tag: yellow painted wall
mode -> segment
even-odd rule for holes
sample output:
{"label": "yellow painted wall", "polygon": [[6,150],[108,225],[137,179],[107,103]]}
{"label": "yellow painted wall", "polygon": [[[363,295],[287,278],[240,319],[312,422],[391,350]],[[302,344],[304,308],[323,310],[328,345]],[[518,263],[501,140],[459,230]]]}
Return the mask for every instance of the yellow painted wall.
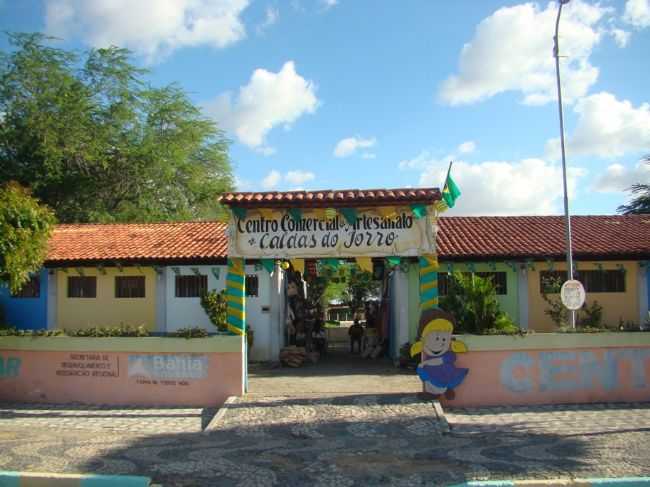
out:
{"label": "yellow painted wall", "polygon": [[[154,330],[156,292],[155,288],[156,276],[155,271],[150,268],[124,268],[121,272],[116,268],[104,268],[105,275],[96,268],[83,268],[84,276],[97,276],[97,291],[96,298],[68,298],[68,276],[74,276],[79,275],[75,269],[68,269],[67,273],[57,269],[57,328],[80,329],[96,326],[144,325],[150,330]],[[145,298],[115,298],[115,276],[141,276],[145,275]]]}
{"label": "yellow painted wall", "polygon": [[[619,264],[623,265],[626,271],[625,276],[625,293],[587,293],[586,302],[589,306],[595,300],[603,307],[603,325],[614,327],[618,326],[620,320],[638,322],[639,313],[638,290],[638,261],[601,261],[597,263],[602,265],[604,270],[616,270]],[[547,263],[535,262],[535,270],[528,270],[529,316],[529,329],[536,331],[554,331],[556,328],[549,316],[543,312],[549,307],[540,294],[540,271],[549,270]],[[578,261],[578,270],[597,270],[596,262]],[[566,263],[555,262],[554,271],[566,270]]]}

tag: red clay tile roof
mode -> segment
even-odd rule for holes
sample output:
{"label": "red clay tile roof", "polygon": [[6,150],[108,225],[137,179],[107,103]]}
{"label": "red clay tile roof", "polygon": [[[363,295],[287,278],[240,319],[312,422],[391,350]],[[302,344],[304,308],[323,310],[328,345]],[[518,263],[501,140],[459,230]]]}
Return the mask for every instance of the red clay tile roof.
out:
{"label": "red clay tile roof", "polygon": [[307,207],[331,207],[364,206],[419,203],[430,203],[441,199],[439,188],[403,188],[401,189],[375,189],[361,190],[357,189],[337,190],[302,191],[274,192],[238,192],[226,193],[218,200],[223,204],[247,208],[256,207],[292,207],[296,206]]}
{"label": "red clay tile roof", "polygon": [[[439,259],[456,260],[483,259],[565,258],[564,216],[515,216],[513,217],[443,217],[439,219],[438,246]],[[636,215],[632,216],[571,216],[573,253],[576,258],[637,258],[650,259],[650,215]]]}
{"label": "red clay tile roof", "polygon": [[[46,265],[69,265],[93,262],[158,262],[214,260],[225,259],[227,252],[227,233],[225,224],[218,222],[186,222],[182,223],[126,224],[85,224],[57,226],[49,243]],[[564,258],[564,219],[558,216],[531,216],[527,217],[443,217],[439,218],[438,255],[441,260],[533,259]],[[574,255],[578,258],[609,258],[650,259],[650,215],[631,216],[572,216],[572,222]]]}
{"label": "red clay tile roof", "polygon": [[121,224],[85,224],[57,225],[49,242],[46,264],[62,264],[74,262],[126,261],[149,262],[153,261],[222,259],[226,257],[227,247],[226,224],[218,222],[181,222],[183,223]]}

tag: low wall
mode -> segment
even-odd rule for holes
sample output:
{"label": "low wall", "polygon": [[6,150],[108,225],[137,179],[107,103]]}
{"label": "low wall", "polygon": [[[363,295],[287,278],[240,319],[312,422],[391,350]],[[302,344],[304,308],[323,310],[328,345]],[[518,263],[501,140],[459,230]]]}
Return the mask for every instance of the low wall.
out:
{"label": "low wall", "polygon": [[456,397],[452,400],[443,400],[447,406],[486,406],[609,402],[650,401],[650,333],[549,334],[523,336],[457,336],[468,346],[468,352],[457,354],[456,366],[468,368],[469,372],[463,383],[455,389]]}
{"label": "low wall", "polygon": [[62,404],[75,403],[98,405],[171,406],[209,407],[221,405],[229,395],[243,395],[243,339],[235,335],[195,339],[146,337],[135,338],[27,337],[0,337],[0,400]]}

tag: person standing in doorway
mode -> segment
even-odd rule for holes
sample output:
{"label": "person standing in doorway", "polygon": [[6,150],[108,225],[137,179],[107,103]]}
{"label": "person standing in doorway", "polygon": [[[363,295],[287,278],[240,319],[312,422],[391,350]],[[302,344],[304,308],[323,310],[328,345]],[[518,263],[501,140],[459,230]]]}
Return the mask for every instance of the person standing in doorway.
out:
{"label": "person standing in doorway", "polygon": [[356,342],[357,348],[358,353],[361,353],[361,347],[362,339],[364,334],[364,330],[358,319],[355,319],[353,325],[349,329],[348,333],[350,337],[350,349],[351,353],[354,353],[354,346]]}

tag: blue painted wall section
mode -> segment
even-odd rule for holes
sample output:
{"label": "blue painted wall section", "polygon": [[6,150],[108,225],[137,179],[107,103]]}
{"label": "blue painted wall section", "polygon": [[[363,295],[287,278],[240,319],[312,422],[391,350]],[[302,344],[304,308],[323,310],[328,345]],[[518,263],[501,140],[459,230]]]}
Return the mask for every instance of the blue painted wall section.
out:
{"label": "blue painted wall section", "polygon": [[40,283],[40,293],[38,298],[20,298],[12,297],[8,287],[0,284],[0,305],[4,309],[5,321],[10,325],[19,329],[43,329],[47,328],[47,292],[48,274],[46,269],[42,269],[39,273]]}

